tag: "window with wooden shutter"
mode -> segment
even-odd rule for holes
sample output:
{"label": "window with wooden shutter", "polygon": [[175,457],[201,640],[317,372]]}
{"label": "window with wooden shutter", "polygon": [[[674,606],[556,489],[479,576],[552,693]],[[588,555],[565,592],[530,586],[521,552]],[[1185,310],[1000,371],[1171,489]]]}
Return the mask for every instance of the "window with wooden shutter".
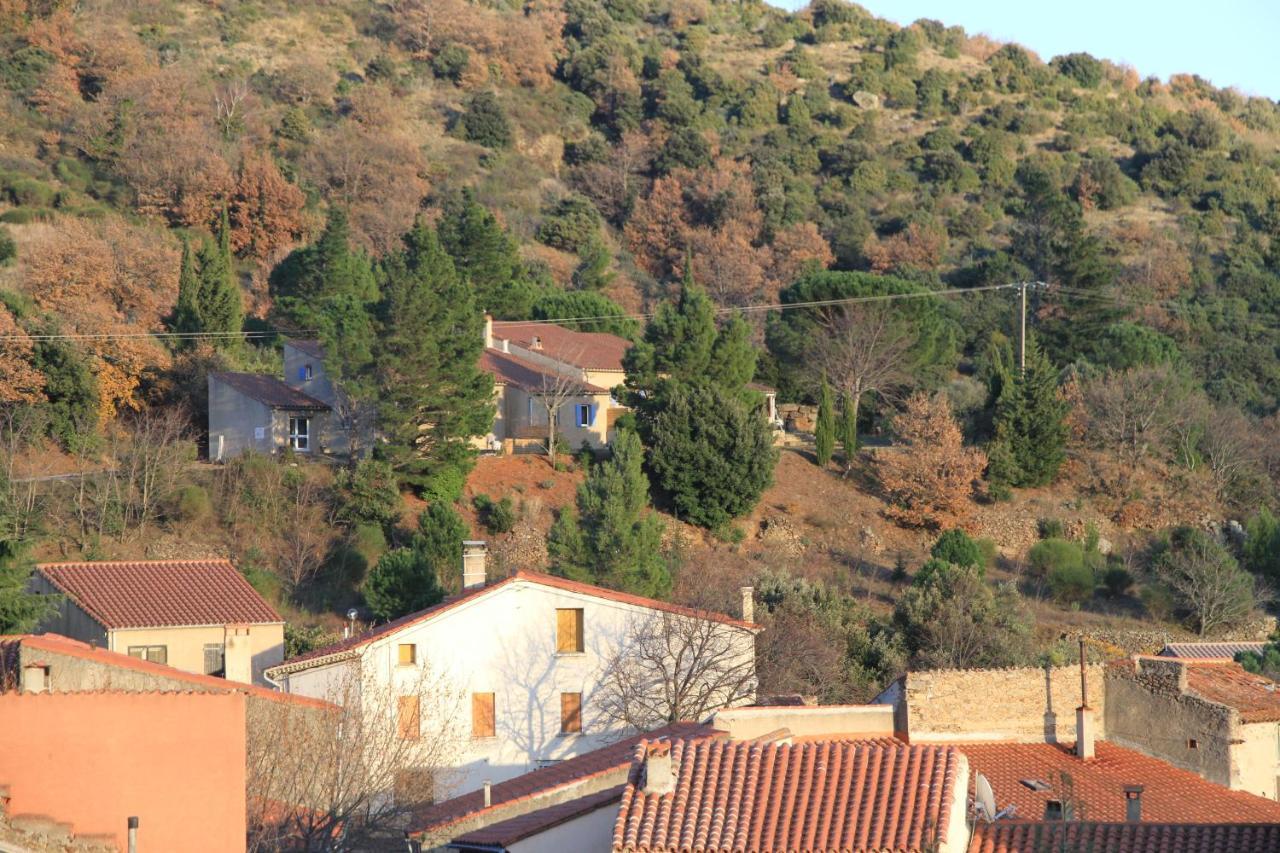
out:
{"label": "window with wooden shutter", "polygon": [[582,705],[582,693],[576,692],[572,693],[561,693],[561,734],[580,733],[582,729],[581,715]]}
{"label": "window with wooden shutter", "polygon": [[496,735],[495,717],[495,693],[472,693],[472,737],[477,738],[490,738]]}
{"label": "window with wooden shutter", "polygon": [[398,664],[404,666],[414,665],[416,662],[416,644],[408,643],[398,644]]}
{"label": "window with wooden shutter", "polygon": [[557,609],[557,653],[580,653],[584,651],[583,632],[583,608],[568,608],[566,609]]}
{"label": "window with wooden shutter", "polygon": [[417,740],[420,735],[420,704],[418,695],[398,697],[397,729],[399,738],[407,740]]}

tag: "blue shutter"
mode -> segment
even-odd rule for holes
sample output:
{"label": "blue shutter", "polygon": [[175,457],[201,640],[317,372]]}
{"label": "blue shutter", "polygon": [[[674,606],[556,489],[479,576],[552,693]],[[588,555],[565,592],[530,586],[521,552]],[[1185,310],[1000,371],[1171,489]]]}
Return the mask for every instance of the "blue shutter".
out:
{"label": "blue shutter", "polygon": [[306,381],[307,378],[306,373],[306,366],[300,366],[298,372],[298,377],[299,381]]}
{"label": "blue shutter", "polygon": [[593,425],[596,418],[597,404],[590,404],[588,407],[588,425]]}

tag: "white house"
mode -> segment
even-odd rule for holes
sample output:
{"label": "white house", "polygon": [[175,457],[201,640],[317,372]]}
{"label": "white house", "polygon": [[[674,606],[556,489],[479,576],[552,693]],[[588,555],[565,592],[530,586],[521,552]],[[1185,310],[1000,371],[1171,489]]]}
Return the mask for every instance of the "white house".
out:
{"label": "white house", "polygon": [[[439,604],[272,668],[266,675],[288,692],[322,699],[334,696],[336,686],[354,679],[397,693],[400,720],[387,723],[412,730],[421,716],[431,713],[413,694],[422,690],[424,668],[436,679],[434,693],[459,695],[466,736],[454,768],[444,789],[436,797],[467,792],[600,747],[627,733],[606,714],[605,704],[615,693],[603,683],[605,672],[648,626],[679,620],[711,630],[735,666],[745,669],[754,691],[754,636],[759,627],[746,621],[617,592],[549,575],[524,571],[491,583],[485,583],[482,543],[472,543],[464,562],[464,592]],[[729,701],[749,701],[754,697],[737,695]]]}

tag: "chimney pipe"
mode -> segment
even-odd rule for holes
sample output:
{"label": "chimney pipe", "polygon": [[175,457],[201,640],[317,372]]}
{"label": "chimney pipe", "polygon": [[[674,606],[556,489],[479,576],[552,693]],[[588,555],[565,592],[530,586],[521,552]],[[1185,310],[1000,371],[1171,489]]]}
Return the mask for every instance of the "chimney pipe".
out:
{"label": "chimney pipe", "polygon": [[485,808],[489,808],[492,803],[491,791],[492,787],[490,780],[483,780],[483,800]]}
{"label": "chimney pipe", "polygon": [[482,586],[486,583],[487,575],[487,546],[484,541],[474,540],[467,540],[462,543],[462,585],[464,590],[470,589]]}
{"label": "chimney pipe", "polygon": [[1142,794],[1144,791],[1144,785],[1128,785],[1124,787],[1124,792],[1126,800],[1126,821],[1134,823],[1142,821]]}
{"label": "chimney pipe", "polygon": [[744,586],[740,588],[741,598],[741,618],[744,622],[754,623],[754,589],[750,586]]}
{"label": "chimney pipe", "polygon": [[675,787],[675,770],[672,753],[669,751],[661,754],[651,753],[646,755],[644,793],[661,795],[672,793]]}
{"label": "chimney pipe", "polygon": [[494,345],[493,328],[493,318],[487,311],[484,315],[484,342],[485,348],[490,348]]}
{"label": "chimney pipe", "polygon": [[1088,705],[1087,696],[1087,668],[1085,642],[1085,638],[1082,633],[1079,640],[1080,655],[1081,705],[1077,708],[1076,731],[1076,756],[1083,760],[1095,758],[1094,733],[1094,722],[1092,710]]}
{"label": "chimney pipe", "polygon": [[139,824],[139,817],[130,815],[127,819],[127,843],[128,853],[136,853],[137,849],[137,835]]}

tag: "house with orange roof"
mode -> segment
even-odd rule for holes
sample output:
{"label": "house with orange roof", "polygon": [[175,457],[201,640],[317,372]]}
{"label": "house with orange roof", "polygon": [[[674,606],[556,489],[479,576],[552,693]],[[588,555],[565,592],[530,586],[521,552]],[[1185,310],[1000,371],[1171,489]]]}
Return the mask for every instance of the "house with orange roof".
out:
{"label": "house with orange roof", "polygon": [[34,591],[60,596],[59,610],[39,626],[41,631],[56,633],[150,662],[168,665],[187,672],[218,676],[234,681],[262,683],[263,671],[284,659],[283,619],[248,582],[228,559],[180,560],[77,562],[39,564],[31,580]]}
{"label": "house with orange roof", "polygon": [[592,751],[629,733],[616,712],[619,698],[609,677],[649,632],[687,626],[699,631],[704,655],[715,654],[714,668],[682,673],[713,697],[709,707],[748,702],[754,697],[754,635],[759,628],[746,619],[682,607],[540,573],[524,571],[487,583],[482,552],[464,555],[464,590],[446,601],[268,669],[265,675],[291,693],[324,698],[353,679],[399,695],[399,719],[387,724],[401,726],[406,737],[416,737],[434,708],[433,697],[419,697],[416,689],[426,671],[444,685],[436,694],[457,694],[466,738],[452,774],[454,793],[471,791]]}

